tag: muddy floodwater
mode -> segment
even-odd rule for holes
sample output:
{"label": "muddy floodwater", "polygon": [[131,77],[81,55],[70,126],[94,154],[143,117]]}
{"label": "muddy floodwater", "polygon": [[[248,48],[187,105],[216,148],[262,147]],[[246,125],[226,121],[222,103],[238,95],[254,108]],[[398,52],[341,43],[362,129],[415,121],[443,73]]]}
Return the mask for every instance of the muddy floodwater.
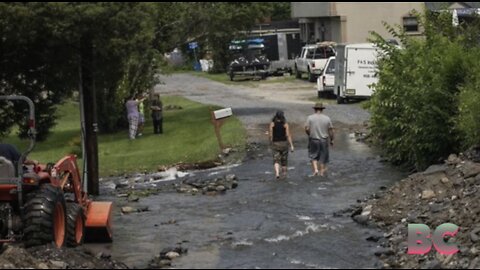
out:
{"label": "muddy floodwater", "polygon": [[[337,136],[335,147],[331,151],[331,160],[327,177],[308,178],[311,171],[308,159],[305,140],[297,143],[296,151],[289,156],[288,179],[278,181],[274,179],[271,152],[264,146],[251,153],[243,163],[227,167],[194,172],[190,177],[207,179],[234,173],[239,180],[239,187],[222,195],[213,196],[181,194],[174,192],[165,192],[141,199],[139,203],[149,206],[150,211],[123,215],[116,209],[114,216],[114,243],[93,247],[108,250],[114,259],[121,260],[131,267],[147,267],[150,260],[164,248],[181,243],[182,247],[188,248],[188,253],[174,260],[172,266],[178,268],[369,268],[378,266],[374,255],[375,243],[366,241],[367,237],[379,231],[357,225],[347,216],[338,216],[333,214],[348,207],[383,186],[388,186],[406,174],[381,162],[378,154],[364,144],[356,141],[352,134],[342,133]],[[112,197],[105,199],[121,200]],[[174,224],[167,223],[174,220]]]}

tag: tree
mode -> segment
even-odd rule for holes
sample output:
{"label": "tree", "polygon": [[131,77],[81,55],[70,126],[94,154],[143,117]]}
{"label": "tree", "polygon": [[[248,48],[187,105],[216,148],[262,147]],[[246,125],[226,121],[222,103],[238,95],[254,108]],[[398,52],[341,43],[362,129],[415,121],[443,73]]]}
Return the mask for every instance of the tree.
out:
{"label": "tree", "polygon": [[[56,106],[72,94],[79,87],[79,66],[82,48],[82,40],[89,40],[93,48],[93,58],[94,64],[91,71],[94,77],[98,107],[98,121],[100,132],[112,132],[126,126],[124,103],[125,98],[133,93],[144,92],[155,84],[155,75],[164,63],[161,53],[168,52],[177,47],[185,48],[187,43],[195,40],[203,47],[213,51],[214,71],[224,71],[227,65],[228,44],[241,33],[245,33],[258,21],[273,14],[280,14],[287,6],[283,4],[243,2],[143,3],[116,3],[112,2],[90,3],[81,2],[61,3],[52,2],[40,3],[25,2],[27,3],[0,3],[0,94],[19,94],[29,96],[37,105],[37,126],[39,139],[45,139],[51,127],[55,124]],[[0,124],[0,135],[5,135],[15,123],[20,123],[25,111],[2,106]],[[27,129],[23,125],[20,129],[20,135],[25,137]]]}
{"label": "tree", "polygon": [[266,2],[270,4],[271,4],[271,8],[270,15],[272,21],[276,21],[287,20],[291,19],[291,2]]}
{"label": "tree", "polygon": [[[0,3],[0,62],[0,94],[4,95],[13,94],[19,94],[29,96],[36,104],[37,127],[39,140],[46,138],[49,128],[55,124],[54,105],[59,103],[62,99],[70,94],[73,87],[73,79],[76,75],[76,70],[71,68],[72,64],[69,51],[52,27],[53,10],[43,3],[36,3],[28,4],[18,3],[12,4]],[[1,111],[2,117],[0,121],[1,133],[5,134],[14,123],[25,123],[26,108],[19,110],[17,106],[14,111],[11,107]],[[26,125],[20,127],[20,133],[22,137],[26,136],[27,129]]]}
{"label": "tree", "polygon": [[[79,76],[80,41],[87,37],[94,46],[95,68],[94,72],[100,118],[99,123],[100,130],[107,132],[117,130],[123,116],[123,98],[136,91],[143,91],[153,85],[153,80],[159,61],[155,61],[158,57],[158,51],[153,46],[155,27],[151,3],[0,3],[0,58],[2,62],[0,69],[0,94],[20,94],[28,96],[36,103],[38,136],[40,140],[46,138],[48,131],[55,123],[55,107],[79,87]],[[20,122],[24,115],[23,111],[8,109],[1,110],[0,115],[10,115],[0,120],[0,133],[4,135],[15,122]],[[26,135],[26,129],[21,127],[20,136]]]}
{"label": "tree", "polygon": [[187,42],[196,41],[202,46],[212,52],[214,65],[213,72],[220,72],[225,71],[228,61],[228,47],[230,42],[235,38],[241,37],[241,32],[245,33],[251,29],[257,21],[261,20],[270,15],[271,9],[271,5],[267,3],[239,2],[195,2],[175,5],[180,11],[174,20],[171,24],[179,34],[171,36],[172,45],[179,47],[186,48]]}
{"label": "tree", "polygon": [[390,33],[401,40],[402,46],[401,50],[374,32],[374,42],[384,53],[378,63],[379,71],[379,79],[371,100],[372,131],[385,153],[393,162],[407,164],[419,170],[444,159],[451,153],[457,152],[466,146],[463,142],[480,142],[478,121],[480,97],[478,93],[480,51],[477,43],[479,30],[476,23],[469,25],[464,24],[458,27],[453,27],[451,14],[447,13],[427,13],[420,16],[425,38],[419,39],[408,36],[402,30],[387,26]]}

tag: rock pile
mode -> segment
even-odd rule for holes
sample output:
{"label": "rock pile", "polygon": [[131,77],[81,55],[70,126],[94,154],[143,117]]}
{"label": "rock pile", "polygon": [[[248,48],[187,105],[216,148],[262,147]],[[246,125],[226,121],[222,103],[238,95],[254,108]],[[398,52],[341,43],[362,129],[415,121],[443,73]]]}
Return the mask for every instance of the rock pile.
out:
{"label": "rock pile", "polygon": [[166,248],[161,251],[159,255],[155,256],[150,262],[148,266],[149,269],[155,269],[164,268],[172,266],[172,262],[174,259],[179,257],[188,252],[188,249],[180,246],[178,246],[174,248]]}
{"label": "rock pile", "polygon": [[0,268],[5,269],[33,268],[36,269],[65,269],[69,268],[78,269],[128,269],[127,265],[111,260],[111,255],[102,253],[96,254],[83,247],[58,249],[50,245],[34,247],[26,249],[22,248],[21,244],[4,245],[1,251],[0,258]]}
{"label": "rock pile", "polygon": [[[385,232],[383,236],[368,239],[377,243],[379,248],[376,254],[384,263],[383,268],[480,268],[480,208],[477,204],[480,200],[480,163],[477,163],[480,151],[471,150],[459,156],[451,154],[444,164],[438,165],[433,165],[423,172],[414,174],[402,180],[386,191],[371,196],[350,209],[352,218],[360,224],[379,227]],[[425,224],[431,228],[432,232],[438,226],[444,223],[453,223],[460,227],[458,234],[453,238],[446,240],[456,243],[460,249],[459,253],[448,256],[441,255],[433,248],[427,255],[407,255],[407,226],[412,223]]]}
{"label": "rock pile", "polygon": [[229,190],[237,188],[238,184],[237,178],[234,174],[230,174],[223,177],[207,180],[192,180],[184,181],[180,184],[176,184],[175,186],[178,193],[185,193],[193,195],[201,194],[210,196],[214,196],[218,194],[225,194]]}

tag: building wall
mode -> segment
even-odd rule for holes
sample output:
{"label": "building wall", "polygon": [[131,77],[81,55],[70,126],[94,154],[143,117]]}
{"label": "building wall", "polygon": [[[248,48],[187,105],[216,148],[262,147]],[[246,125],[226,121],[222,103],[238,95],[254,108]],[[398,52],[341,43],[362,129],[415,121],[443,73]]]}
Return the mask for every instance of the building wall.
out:
{"label": "building wall", "polygon": [[374,31],[386,38],[392,38],[383,25],[383,21],[391,25],[403,25],[403,17],[409,15],[410,11],[415,10],[422,12],[425,6],[423,2],[405,2],[399,3],[391,2],[387,3],[383,2],[369,3],[354,3],[336,2],[335,5],[336,15],[345,19],[345,34],[344,32],[345,38],[342,42],[350,43],[367,42],[367,38],[371,37],[369,31]]}
{"label": "building wall", "polygon": [[[426,6],[424,2],[352,2],[291,2],[292,14],[292,18],[299,19],[300,27],[303,30],[301,36],[303,41],[307,42],[328,40],[340,43],[354,43],[367,42],[367,39],[371,36],[369,32],[374,31],[386,38],[392,38],[383,25],[383,20],[391,25],[403,25],[403,17],[409,15],[410,11],[415,10],[422,12]],[[322,22],[324,26],[324,35],[325,39],[322,39]],[[311,32],[315,33],[312,40]]]}
{"label": "building wall", "polygon": [[292,18],[297,18],[326,17],[331,16],[330,10],[331,8],[331,2],[291,2],[291,12]]}

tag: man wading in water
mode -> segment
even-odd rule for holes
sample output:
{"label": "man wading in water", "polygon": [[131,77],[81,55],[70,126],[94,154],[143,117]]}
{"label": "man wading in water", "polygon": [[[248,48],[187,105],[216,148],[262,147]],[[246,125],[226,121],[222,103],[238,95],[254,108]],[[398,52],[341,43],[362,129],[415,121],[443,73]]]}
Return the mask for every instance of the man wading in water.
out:
{"label": "man wading in water", "polygon": [[[329,161],[329,144],[333,146],[334,137],[333,126],[330,118],[322,113],[325,108],[322,103],[316,103],[314,107],[315,113],[309,116],[308,117],[305,126],[305,130],[309,138],[308,152],[312,163],[313,174],[310,176],[315,176],[319,175],[323,177],[327,169],[326,165]],[[318,161],[320,164],[320,171],[318,168]]]}

